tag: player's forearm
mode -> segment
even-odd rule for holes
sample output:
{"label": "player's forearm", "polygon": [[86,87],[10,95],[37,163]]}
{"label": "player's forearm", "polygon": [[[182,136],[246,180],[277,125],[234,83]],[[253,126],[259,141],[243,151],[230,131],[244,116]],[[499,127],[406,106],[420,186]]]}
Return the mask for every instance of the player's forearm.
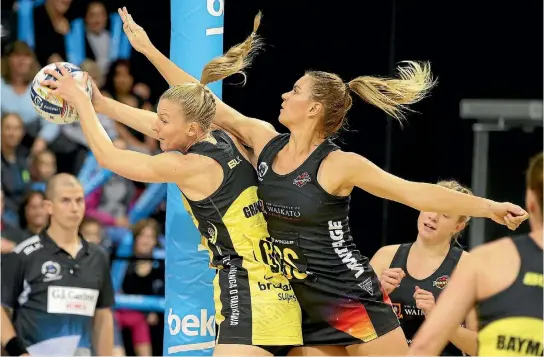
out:
{"label": "player's forearm", "polygon": [[110,309],[100,309],[96,311],[93,321],[93,346],[98,356],[113,356],[113,346],[114,342],[113,337],[114,333],[113,328],[113,318],[112,313]]}
{"label": "player's forearm", "polygon": [[103,104],[96,108],[98,111],[119,122],[133,129],[150,137],[157,139],[156,134],[152,129],[155,121],[157,117],[156,113],[146,110],[135,108],[119,102],[110,98],[104,98]]}
{"label": "player's forearm", "polygon": [[89,146],[99,164],[104,167],[103,162],[117,149],[113,144],[97,117],[90,100],[83,98],[76,105],[77,110],[80,117],[80,124]]}
{"label": "player's forearm", "polygon": [[465,215],[475,217],[489,217],[492,206],[495,202],[491,200],[454,191],[435,184],[411,182],[408,192],[404,192],[406,204],[421,211],[434,212],[438,212],[450,214]]}
{"label": "player's forearm", "polygon": [[143,53],[147,58],[155,67],[159,71],[162,76],[168,83],[171,86],[177,85],[189,82],[199,82],[198,80],[180,68],[175,64],[167,57],[163,54],[155,47],[151,47]]}
{"label": "player's forearm", "polygon": [[4,307],[2,307],[1,310],[1,343],[4,348],[8,342],[13,338],[16,337],[16,333],[10,318]]}
{"label": "player's forearm", "polygon": [[450,338],[450,342],[452,343],[463,352],[472,356],[477,356],[477,332],[466,328],[461,326],[459,326],[455,331]]}

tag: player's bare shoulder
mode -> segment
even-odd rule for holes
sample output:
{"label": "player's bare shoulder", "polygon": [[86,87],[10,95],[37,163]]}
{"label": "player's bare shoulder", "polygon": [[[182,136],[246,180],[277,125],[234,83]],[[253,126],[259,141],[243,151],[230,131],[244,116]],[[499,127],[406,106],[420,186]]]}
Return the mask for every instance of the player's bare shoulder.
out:
{"label": "player's bare shoulder", "polygon": [[349,163],[350,156],[354,154],[354,153],[342,151],[343,150],[336,150],[332,151],[324,158],[322,162],[322,166],[326,165],[331,168],[335,168],[339,167],[344,166]]}
{"label": "player's bare shoulder", "polygon": [[500,262],[504,262],[503,258],[510,256],[516,256],[518,255],[514,245],[510,237],[504,237],[482,245],[476,247],[470,251],[470,254],[476,261],[480,261],[484,265],[491,263]]}
{"label": "player's bare shoulder", "polygon": [[376,253],[375,256],[379,255],[385,259],[387,259],[391,262],[393,258],[398,250],[400,246],[400,244],[395,244],[393,245],[389,245],[381,247]]}
{"label": "player's bare shoulder", "polygon": [[320,170],[321,170],[335,176],[340,180],[345,181],[348,177],[352,175],[357,163],[364,162],[368,160],[360,155],[356,153],[352,152],[348,152],[341,150],[335,150],[331,152],[323,159]]}
{"label": "player's bare shoulder", "polygon": [[477,280],[478,284],[477,295],[478,300],[484,300],[508,288],[515,280],[518,274],[521,260],[519,255],[510,237],[504,237],[477,247],[470,251],[470,259],[477,274]]}
{"label": "player's bare shoulder", "polygon": [[350,153],[339,150],[334,150],[327,155],[322,161],[318,173],[318,182],[329,194],[340,196],[346,196],[350,194],[353,187],[349,185],[346,185],[347,179],[349,175]]}
{"label": "player's bare shoulder", "polygon": [[400,246],[400,244],[393,245],[389,245],[381,247],[373,256],[370,262],[371,265],[378,274],[382,272],[383,270],[388,269],[392,262],[394,257]]}

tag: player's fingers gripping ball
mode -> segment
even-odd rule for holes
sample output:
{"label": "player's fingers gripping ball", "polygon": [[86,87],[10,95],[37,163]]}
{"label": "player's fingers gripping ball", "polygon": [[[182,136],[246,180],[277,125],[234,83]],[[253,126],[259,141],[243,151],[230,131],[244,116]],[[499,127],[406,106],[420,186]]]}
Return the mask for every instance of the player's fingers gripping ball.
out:
{"label": "player's fingers gripping ball", "polygon": [[[58,82],[64,76],[71,76],[79,85],[83,86],[84,91],[90,97],[92,97],[92,81],[80,68],[70,63],[64,62],[60,62],[44,66],[33,79],[31,90],[31,98],[35,109],[40,116],[49,121],[58,124],[68,124],[79,120],[79,116],[76,109],[58,93]],[[82,83],[86,80],[86,83]]]}

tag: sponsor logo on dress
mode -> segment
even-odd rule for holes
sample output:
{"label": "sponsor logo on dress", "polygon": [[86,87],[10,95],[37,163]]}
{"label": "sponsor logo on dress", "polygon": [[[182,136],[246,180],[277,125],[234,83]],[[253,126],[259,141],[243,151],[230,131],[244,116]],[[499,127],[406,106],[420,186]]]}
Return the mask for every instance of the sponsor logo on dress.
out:
{"label": "sponsor logo on dress", "polygon": [[259,181],[262,181],[264,177],[268,170],[268,166],[266,162],[261,162],[259,165],[257,170],[258,178]]}
{"label": "sponsor logo on dress", "polygon": [[[349,248],[349,240],[347,243],[344,239],[344,230],[341,221],[328,221],[329,234],[332,241],[332,246],[334,250],[338,256],[348,269],[352,271],[357,280],[365,271],[363,264],[357,259],[359,256],[358,251],[355,251]],[[363,284],[367,281],[366,281],[361,284]]]}
{"label": "sponsor logo on dress", "polygon": [[393,310],[395,313],[398,319],[402,319],[403,318],[402,309],[402,305],[399,303],[392,303]]}
{"label": "sponsor logo on dress", "polygon": [[364,282],[358,284],[358,286],[372,296],[374,296],[373,292],[372,281],[370,277],[369,277],[363,281]]}
{"label": "sponsor logo on dress", "polygon": [[443,275],[439,277],[433,282],[433,286],[434,286],[440,289],[444,289],[447,284],[449,280],[449,276],[445,275]]}
{"label": "sponsor logo on dress", "polygon": [[293,181],[293,184],[297,186],[298,187],[302,187],[308,183],[311,182],[311,178],[309,174],[306,172],[304,172],[296,177]]}

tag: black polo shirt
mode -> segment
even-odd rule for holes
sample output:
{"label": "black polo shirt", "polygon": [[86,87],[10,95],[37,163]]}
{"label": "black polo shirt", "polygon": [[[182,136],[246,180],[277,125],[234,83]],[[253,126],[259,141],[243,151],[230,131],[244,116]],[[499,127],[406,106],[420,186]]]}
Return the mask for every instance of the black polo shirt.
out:
{"label": "black polo shirt", "polygon": [[13,323],[18,336],[24,341],[31,354],[34,348],[35,354],[53,354],[73,355],[76,349],[87,349],[91,347],[92,318],[96,309],[112,307],[114,303],[114,297],[108,260],[103,250],[81,238],[82,246],[75,259],[57,245],[44,231],[38,235],[29,238],[17,245],[13,252],[6,257],[1,274],[1,299],[2,305],[13,309]]}

